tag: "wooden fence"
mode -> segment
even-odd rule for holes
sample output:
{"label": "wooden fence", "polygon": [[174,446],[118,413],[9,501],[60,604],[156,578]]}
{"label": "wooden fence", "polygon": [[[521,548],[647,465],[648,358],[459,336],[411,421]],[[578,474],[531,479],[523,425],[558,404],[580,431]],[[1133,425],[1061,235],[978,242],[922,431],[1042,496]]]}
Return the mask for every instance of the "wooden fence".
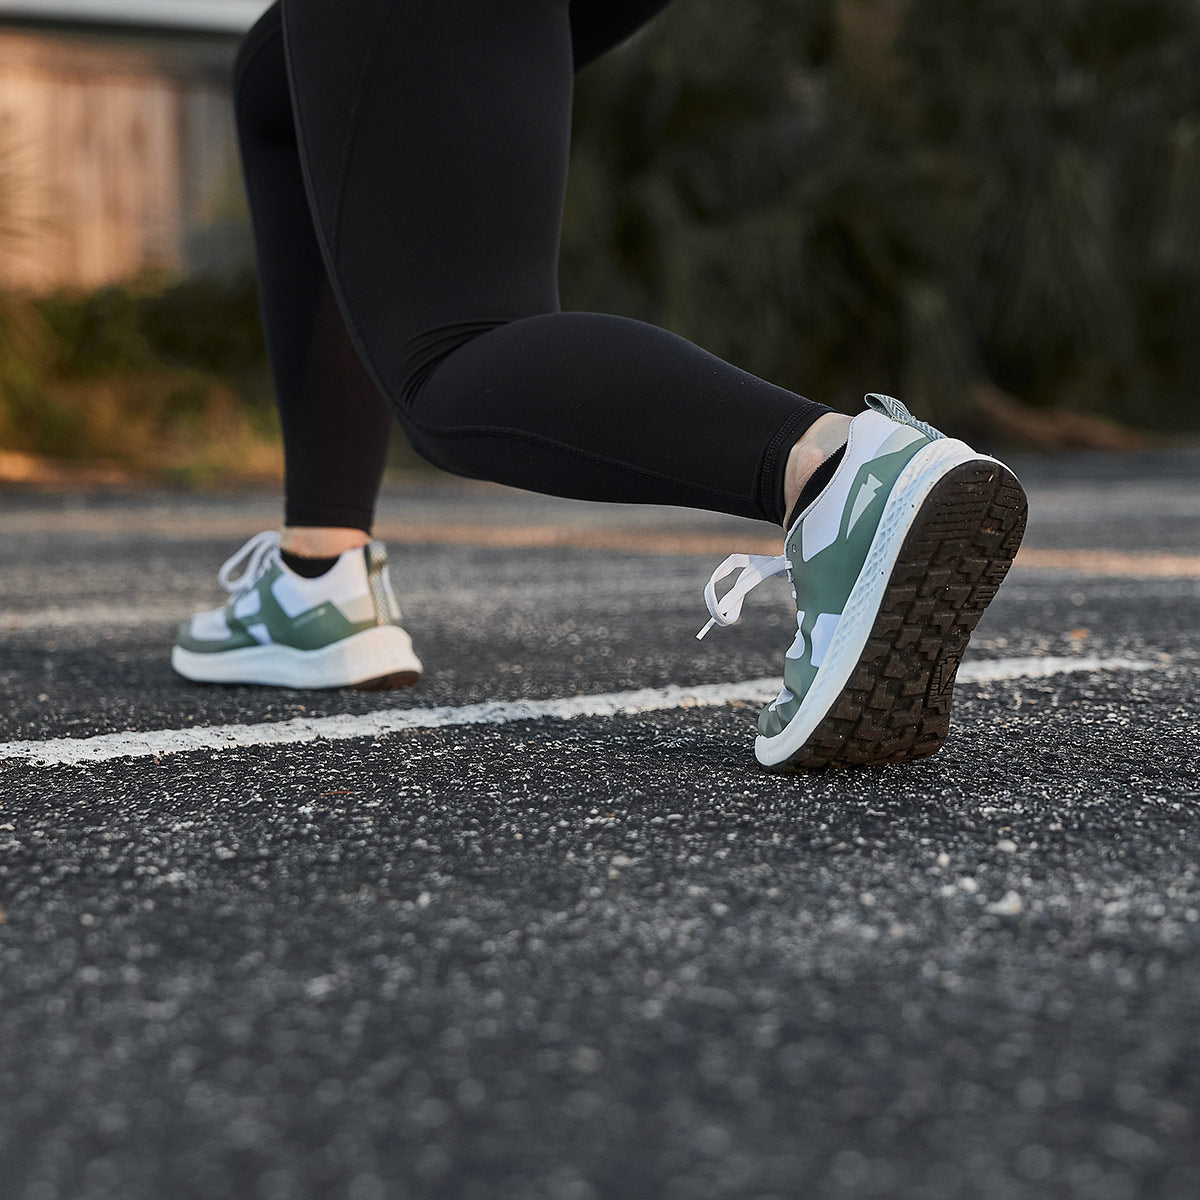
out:
{"label": "wooden fence", "polygon": [[94,288],[156,269],[175,270],[194,265],[196,254],[214,253],[212,232],[228,228],[236,242],[241,204],[227,75],[233,48],[232,40],[116,38],[0,29],[0,287],[41,293],[59,288]]}

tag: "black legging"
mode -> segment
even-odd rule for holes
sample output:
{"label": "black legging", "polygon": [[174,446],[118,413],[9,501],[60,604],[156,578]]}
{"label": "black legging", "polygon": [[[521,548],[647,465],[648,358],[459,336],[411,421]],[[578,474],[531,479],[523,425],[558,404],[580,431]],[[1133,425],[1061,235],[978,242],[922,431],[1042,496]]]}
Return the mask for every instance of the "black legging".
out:
{"label": "black legging", "polygon": [[558,495],[702,507],[783,522],[783,472],[789,447],[826,408],[740,371],[667,331],[621,317],[558,311],[557,263],[574,69],[613,46],[666,5],[663,0],[283,0],[252,29],[239,56],[236,77],[238,120],[257,245],[265,322],[286,440],[288,524],[369,526],[387,443],[388,401],[417,451],[448,471]]}

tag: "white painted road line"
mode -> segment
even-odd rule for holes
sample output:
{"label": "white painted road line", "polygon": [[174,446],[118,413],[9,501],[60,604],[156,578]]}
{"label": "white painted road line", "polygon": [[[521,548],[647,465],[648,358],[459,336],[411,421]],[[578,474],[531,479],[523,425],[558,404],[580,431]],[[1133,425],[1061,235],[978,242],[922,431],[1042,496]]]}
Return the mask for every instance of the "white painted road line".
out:
{"label": "white painted road line", "polygon": [[1017,657],[995,660],[968,661],[961,666],[957,674],[957,680],[965,682],[987,682],[1048,677],[1060,674],[1087,673],[1099,673],[1116,670],[1135,671],[1148,671],[1164,664],[1149,661],[1115,658],[1042,656],[1038,657]]}
{"label": "white painted road line", "polygon": [[[389,710],[360,715],[347,715],[273,722],[107,734],[86,738],[67,738],[0,743],[0,761],[24,761],[43,766],[77,765],[126,758],[156,758],[178,753],[375,737],[411,730],[477,725],[500,725],[519,721],[625,715],[676,709],[722,706],[734,703],[763,703],[779,691],[781,679],[752,679],[738,683],[649,689],[536,701],[497,702],[456,707]],[[1047,677],[1060,674],[1150,670],[1159,664],[1137,660],[1121,659],[1041,657],[968,662],[958,672],[960,682],[984,682]]]}
{"label": "white painted road line", "polygon": [[99,626],[108,629],[129,627],[137,628],[156,623],[178,625],[188,603],[135,604],[97,603],[58,608],[49,606],[31,612],[0,612],[0,632],[23,632],[36,630],[75,629]]}
{"label": "white painted road line", "polygon": [[359,715],[344,715],[277,722],[110,734],[80,739],[65,738],[0,744],[0,759],[24,759],[44,765],[63,765],[105,761],[126,757],[155,757],[182,752],[374,737],[398,732],[451,726],[498,725],[519,721],[633,714],[662,710],[730,704],[739,701],[759,701],[777,693],[780,680],[758,679],[742,683],[640,690],[537,701],[496,702],[454,707],[388,710]]}

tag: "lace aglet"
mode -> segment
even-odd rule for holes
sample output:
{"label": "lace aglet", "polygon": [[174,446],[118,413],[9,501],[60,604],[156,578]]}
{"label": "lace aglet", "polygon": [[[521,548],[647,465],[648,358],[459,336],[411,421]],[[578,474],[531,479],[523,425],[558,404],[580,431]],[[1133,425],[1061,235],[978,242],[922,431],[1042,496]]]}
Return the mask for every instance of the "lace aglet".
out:
{"label": "lace aglet", "polygon": [[716,619],[710,619],[708,623],[697,633],[696,640],[702,640],[706,635],[716,624]]}

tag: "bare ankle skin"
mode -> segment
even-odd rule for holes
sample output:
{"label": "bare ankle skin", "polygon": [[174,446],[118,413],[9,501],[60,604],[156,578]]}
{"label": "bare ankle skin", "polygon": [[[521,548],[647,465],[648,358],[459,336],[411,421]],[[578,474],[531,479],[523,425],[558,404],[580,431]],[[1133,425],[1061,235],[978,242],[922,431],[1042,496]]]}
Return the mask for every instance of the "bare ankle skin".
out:
{"label": "bare ankle skin", "polygon": [[286,527],[282,530],[280,548],[284,551],[300,557],[311,558],[330,558],[338,556],[348,550],[364,546],[369,540],[369,535],[360,529],[333,527]]}
{"label": "bare ankle skin", "polygon": [[787,461],[784,488],[785,514],[791,513],[806,483],[820,464],[847,442],[851,417],[840,413],[828,413],[819,418],[792,447]]}

